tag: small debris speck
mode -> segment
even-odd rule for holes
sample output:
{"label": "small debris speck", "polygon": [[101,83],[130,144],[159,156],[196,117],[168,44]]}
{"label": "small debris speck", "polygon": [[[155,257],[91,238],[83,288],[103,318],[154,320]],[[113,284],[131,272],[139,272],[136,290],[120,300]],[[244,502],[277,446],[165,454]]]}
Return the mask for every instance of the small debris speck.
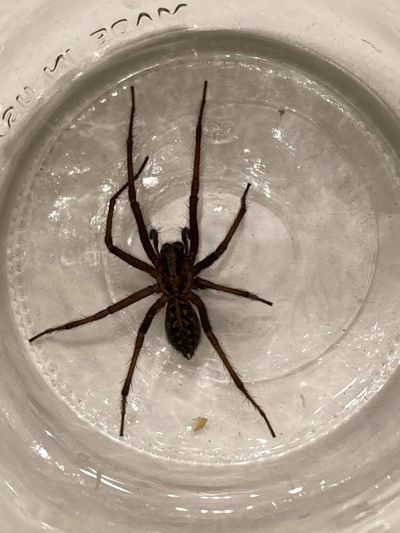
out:
{"label": "small debris speck", "polygon": [[192,423],[191,428],[193,432],[196,432],[203,429],[206,425],[208,421],[208,419],[209,418],[200,416],[200,417],[195,418]]}

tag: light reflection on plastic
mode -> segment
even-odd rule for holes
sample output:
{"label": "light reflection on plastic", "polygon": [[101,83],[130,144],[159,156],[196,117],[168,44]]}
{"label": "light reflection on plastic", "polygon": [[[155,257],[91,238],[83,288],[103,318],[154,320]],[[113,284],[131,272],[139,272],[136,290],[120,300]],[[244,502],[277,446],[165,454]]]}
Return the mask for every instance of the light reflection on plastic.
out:
{"label": "light reflection on plastic", "polygon": [[204,496],[200,496],[200,499],[209,500],[230,500],[232,497],[229,495],[224,495],[220,496],[216,495],[210,496],[202,495]]}
{"label": "light reflection on plastic", "polygon": [[72,200],[72,197],[68,196],[59,196],[55,202],[54,203],[54,207],[55,209],[49,213],[48,218],[53,221],[57,221],[59,218],[59,212],[64,209],[68,208],[68,202]]}
{"label": "light reflection on plastic", "polygon": [[272,128],[272,136],[276,139],[280,141],[282,141],[282,131],[280,129],[276,128]]}
{"label": "light reflection on plastic", "polygon": [[280,142],[289,148],[290,151],[294,152],[295,150],[294,146],[290,145],[290,144],[283,140],[282,130],[278,128],[272,128],[272,136]]}
{"label": "light reflection on plastic", "polygon": [[104,476],[100,476],[100,482],[111,487],[116,489],[122,492],[131,494],[131,491],[128,490],[107,480],[103,478],[105,477]]}
{"label": "light reflection on plastic", "polygon": [[342,394],[347,390],[356,382],[358,378],[356,377],[346,386],[337,393],[334,396],[334,398]]}
{"label": "light reflection on plastic", "polygon": [[83,167],[82,169],[78,167],[74,166],[67,174],[69,176],[76,175],[74,174],[80,175],[90,171],[90,167]]}
{"label": "light reflection on plastic", "polygon": [[57,468],[63,472],[65,472],[65,466],[57,461],[55,463]]}
{"label": "light reflection on plastic", "polygon": [[142,181],[143,185],[147,188],[153,188],[157,186],[159,182],[158,177],[154,176],[145,176]]}
{"label": "light reflection on plastic", "polygon": [[78,72],[73,78],[73,82],[74,81],[78,79],[83,76],[83,71]]}
{"label": "light reflection on plastic", "polygon": [[84,474],[92,478],[97,479],[102,483],[113,488],[122,492],[131,494],[132,492],[126,489],[121,486],[121,482],[103,474],[99,474],[95,469],[91,468],[88,470],[81,468],[79,470]]}
{"label": "light reflection on plastic", "polygon": [[34,452],[41,457],[41,458],[46,460],[50,458],[50,456],[46,449],[39,443],[36,441],[35,440],[32,447],[31,447]]}
{"label": "light reflection on plastic", "polygon": [[362,400],[367,396],[368,392],[368,388],[364,388],[356,397],[349,402],[344,406],[344,409],[346,409],[356,404]]}
{"label": "light reflection on plastic", "polygon": [[5,480],[3,480],[7,487],[16,495],[17,495],[17,493],[15,489],[14,489],[10,483]]}
{"label": "light reflection on plastic", "polygon": [[298,494],[302,492],[303,488],[302,485],[301,487],[297,487],[288,491],[289,494]]}
{"label": "light reflection on plastic", "polygon": [[46,523],[47,522],[41,521],[41,525],[42,524],[44,530],[55,530],[55,528]]}

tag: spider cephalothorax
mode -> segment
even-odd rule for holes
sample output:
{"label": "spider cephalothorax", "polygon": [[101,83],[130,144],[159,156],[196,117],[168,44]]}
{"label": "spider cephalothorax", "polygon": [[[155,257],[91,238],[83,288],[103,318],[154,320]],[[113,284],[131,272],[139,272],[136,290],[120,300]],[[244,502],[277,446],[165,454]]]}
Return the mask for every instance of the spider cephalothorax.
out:
{"label": "spider cephalothorax", "polygon": [[[148,273],[156,282],[136,292],[100,311],[85,318],[47,329],[29,339],[31,342],[46,334],[58,331],[72,329],[78,326],[101,319],[153,294],[159,294],[159,298],[149,308],[139,328],[128,372],[122,390],[120,436],[123,436],[127,398],[138,358],[145,336],[155,315],[162,307],[166,306],[165,321],[165,328],[169,343],[187,359],[191,359],[199,343],[201,327],[212,344],[237,387],[253,405],[264,419],[273,437],[275,433],[267,417],[262,409],[249,393],[221,347],[211,327],[206,308],[199,295],[195,291],[211,289],[262,302],[268,305],[272,303],[244,290],[217,284],[208,280],[198,277],[199,273],[213,264],[226,250],[246,211],[246,198],[250,185],[248,183],[242,195],[240,208],[225,237],[214,251],[196,263],[199,244],[199,235],[197,209],[200,178],[200,162],[203,114],[206,101],[207,83],[205,81],[196,130],[194,163],[189,206],[189,227],[182,230],[182,241],[164,243],[159,251],[158,232],[154,229],[147,232],[141,209],[136,197],[135,181],[140,175],[147,162],[147,156],[136,175],[133,170],[133,139],[132,134],[135,109],[134,90],[132,86],[132,103],[127,141],[127,166],[128,182],[115,193],[110,200],[106,224],[105,243],[110,252],[137,269]],[[142,246],[151,263],[146,262],[126,252],[114,244],[112,234],[113,217],[116,201],[123,191],[127,188],[131,207],[135,218]]]}

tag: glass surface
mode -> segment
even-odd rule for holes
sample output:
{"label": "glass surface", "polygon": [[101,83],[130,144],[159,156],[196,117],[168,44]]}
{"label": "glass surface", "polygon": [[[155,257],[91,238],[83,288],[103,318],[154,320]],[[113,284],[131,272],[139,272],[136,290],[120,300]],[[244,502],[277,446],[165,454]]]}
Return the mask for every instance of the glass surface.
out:
{"label": "glass surface", "polygon": [[[329,57],[309,41],[273,34],[267,21],[252,19],[259,3],[253,2],[245,29],[233,20],[209,31],[204,11],[196,12],[198,22],[189,21],[192,5],[141,11],[136,4],[124,2],[131,15],[86,32],[91,4],[79,29],[86,37],[46,62],[41,77],[18,94],[15,105],[3,109],[1,245],[1,323],[3,446],[0,473],[4,486],[1,504],[8,530],[129,531],[134,523],[138,531],[212,530],[265,531],[265,524],[277,531],[382,531],[398,524],[396,512],[398,432],[396,428],[400,300],[397,292],[400,251],[395,244],[399,230],[399,124],[384,77],[365,79],[361,54],[352,70],[345,39],[341,56]],[[26,340],[40,330],[94,313],[152,282],[149,277],[111,256],[103,242],[109,197],[126,181],[126,139],[132,83],[136,92],[134,163],[136,169],[147,154],[150,159],[138,183],[139,198],[148,226],[158,228],[162,242],[179,239],[181,227],[188,223],[187,207],[193,164],[195,127],[204,79],[209,82],[204,121],[199,214],[201,234],[200,258],[213,250],[225,234],[240,205],[240,197],[247,183],[251,183],[246,216],[225,255],[202,276],[217,282],[247,289],[273,301],[273,307],[208,290],[201,292],[215,332],[235,368],[271,420],[278,437],[273,441],[263,420],[233,384],[204,334],[193,360],[187,361],[166,342],[163,311],[156,317],[146,337],[128,401],[125,438],[119,439],[120,392],[140,323],[154,296],[97,323],[43,338],[30,345]],[[145,260],[126,193],[117,204],[113,238],[120,246]],[[361,44],[371,50],[380,47],[364,37]],[[198,417],[208,422],[195,432]],[[178,20],[192,30],[182,32]],[[32,23],[26,33],[40,30]],[[132,33],[135,26],[148,36]],[[380,62],[390,62],[390,52]]]}

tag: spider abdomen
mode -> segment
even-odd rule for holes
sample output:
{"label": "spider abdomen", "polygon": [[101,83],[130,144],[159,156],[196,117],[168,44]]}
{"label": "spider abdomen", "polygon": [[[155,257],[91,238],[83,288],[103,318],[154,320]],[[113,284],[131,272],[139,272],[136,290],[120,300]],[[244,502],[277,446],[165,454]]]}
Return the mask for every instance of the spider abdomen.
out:
{"label": "spider abdomen", "polygon": [[199,343],[200,337],[200,323],[197,315],[190,303],[179,299],[174,299],[167,305],[165,317],[165,327],[168,339],[171,345],[187,359],[191,359]]}

